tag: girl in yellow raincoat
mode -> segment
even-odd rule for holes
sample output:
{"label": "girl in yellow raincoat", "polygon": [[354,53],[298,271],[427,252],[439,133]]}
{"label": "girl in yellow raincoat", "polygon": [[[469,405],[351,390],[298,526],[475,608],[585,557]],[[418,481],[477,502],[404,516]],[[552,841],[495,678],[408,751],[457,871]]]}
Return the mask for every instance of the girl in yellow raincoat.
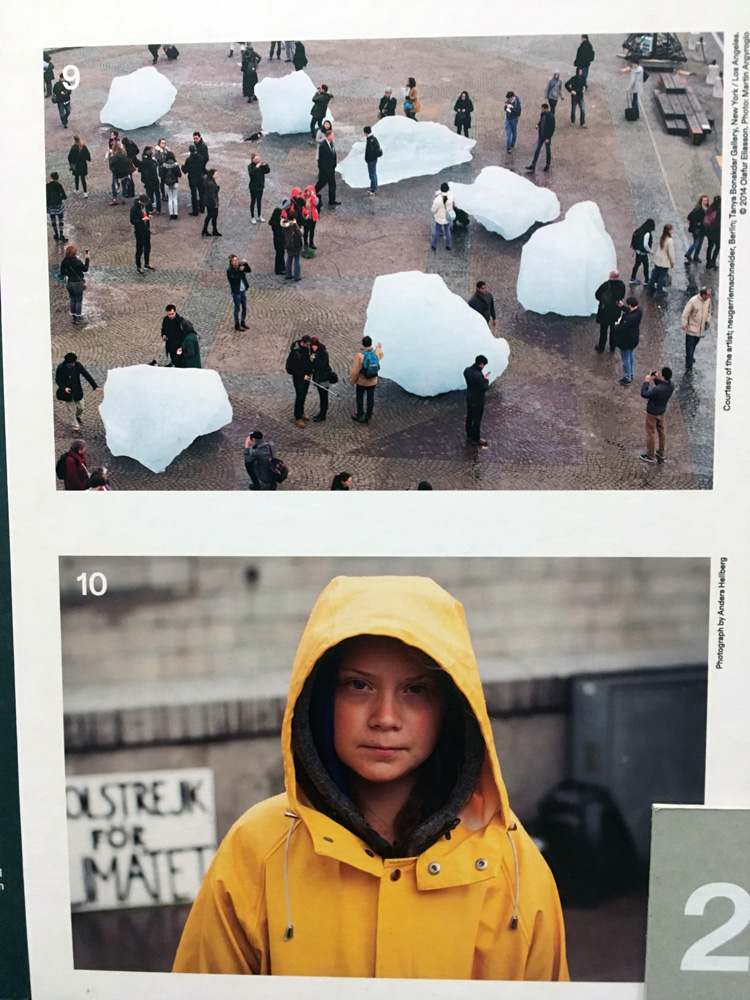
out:
{"label": "girl in yellow raincoat", "polygon": [[546,863],[510,809],[462,606],[430,579],[402,577],[338,578],[327,586],[313,608],[294,663],[282,734],[286,792],[252,807],[232,827],[217,852],[189,916],[174,963],[174,972],[413,978],[568,980],[563,921],[556,887]]}

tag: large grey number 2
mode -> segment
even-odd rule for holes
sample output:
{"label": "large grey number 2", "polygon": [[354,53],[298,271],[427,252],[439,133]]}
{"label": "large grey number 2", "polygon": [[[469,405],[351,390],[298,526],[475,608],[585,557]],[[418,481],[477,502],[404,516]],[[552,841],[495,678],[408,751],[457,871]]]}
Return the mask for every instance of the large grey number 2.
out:
{"label": "large grey number 2", "polygon": [[721,956],[711,955],[712,951],[736,937],[750,924],[750,893],[736,884],[723,882],[717,882],[704,885],[695,890],[688,899],[685,906],[685,915],[703,916],[707,901],[718,897],[727,898],[734,903],[734,913],[726,922],[700,939],[688,948],[682,959],[680,969],[684,971],[705,971],[746,972],[750,970],[750,956]]}

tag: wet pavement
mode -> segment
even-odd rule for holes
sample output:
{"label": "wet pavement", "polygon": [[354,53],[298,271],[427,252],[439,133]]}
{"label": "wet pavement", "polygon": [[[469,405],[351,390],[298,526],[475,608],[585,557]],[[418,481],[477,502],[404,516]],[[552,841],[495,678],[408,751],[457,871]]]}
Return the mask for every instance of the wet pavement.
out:
{"label": "wet pavement", "polygon": [[[687,241],[685,218],[699,195],[719,193],[718,136],[700,148],[663,132],[652,96],[658,74],[651,72],[638,123],[624,122],[625,87],[619,36],[591,36],[597,55],[588,81],[586,130],[568,125],[568,101],[559,105],[551,172],[534,174],[534,183],[554,189],[564,212],[579,200],[595,200],[616,246],[622,276],[627,281],[632,261],[630,234],[647,216],[675,224],[676,265],[673,284],[664,300],[654,300],[636,287],[644,312],[634,385],[621,388],[619,355],[593,351],[599,331],[593,319],[528,313],[516,302],[515,287],[525,236],[508,243],[475,223],[455,235],[453,251],[430,253],[431,200],[442,179],[470,182],[484,165],[499,164],[523,173],[533,153],[541,92],[553,69],[568,77],[579,38],[558,37],[309,43],[310,78],[331,87],[339,161],[376,116],[377,103],[387,84],[398,90],[408,74],[416,77],[423,109],[418,117],[452,126],[454,99],[466,88],[476,106],[471,137],[477,139],[473,162],[382,188],[376,198],[338,182],[339,209],[324,209],[316,231],[317,257],[302,261],[303,280],[297,285],[274,275],[272,236],[268,225],[250,226],[246,166],[255,149],[271,166],[262,207],[266,218],[293,186],[314,183],[317,170],[308,137],[268,135],[258,142],[241,141],[261,127],[258,107],[242,98],[238,53],[229,60],[226,45],[180,45],[180,59],[157,65],[179,90],[173,108],[157,126],[127,133],[142,148],[163,136],[183,163],[194,128],[206,139],[221,188],[220,239],[201,238],[202,219],[190,217],[187,180],[181,183],[179,220],[157,215],[152,222],[152,273],[137,275],[128,205],[109,206],[109,171],[105,162],[107,130],[99,121],[111,78],[152,63],[146,47],[70,49],[53,56],[56,66],[73,63],[82,71],[68,131],[62,130],[54,105],[46,104],[48,171],[58,170],[69,197],[65,231],[81,252],[90,248],[92,264],[84,300],[87,327],[71,328],[65,290],[53,280],[50,292],[53,366],[72,350],[106,390],[107,369],[150,361],[161,354],[160,325],[168,301],[199,330],[204,367],[219,370],[235,411],[232,424],[195,442],[156,476],[132,459],[110,456],[97,410],[99,399],[87,391],[83,426],[90,466],[107,465],[115,489],[245,489],[242,443],[252,429],[261,428],[291,469],[283,489],[327,489],[335,473],[347,468],[357,489],[407,489],[427,478],[436,489],[698,489],[712,486],[716,339],[716,318],[700,346],[692,374],[685,374],[680,310],[706,276],[718,287],[718,273],[681,264]],[[463,392],[422,400],[381,378],[371,425],[354,424],[348,372],[361,337],[374,276],[412,269],[440,273],[450,289],[468,299],[480,278],[493,292],[498,312],[497,333],[511,344],[510,365],[489,392],[481,431],[491,445],[479,453],[465,441]],[[321,337],[341,378],[326,422],[297,428],[292,419],[293,393],[284,365],[290,342],[304,332]],[[639,397],[640,376],[665,364],[674,368],[676,388],[667,416],[669,461],[657,467],[643,464],[645,401]],[[236,333],[225,269],[230,251],[251,262],[248,332]],[[74,133],[82,135],[91,152],[88,200],[73,192],[66,157]],[[506,155],[502,105],[508,88],[520,95],[524,107],[515,153]],[[67,409],[55,406],[56,454],[70,443]],[[720,101],[712,99],[693,60],[693,84],[720,125]],[[289,72],[284,60],[267,63],[268,45],[259,43],[261,77]],[[62,254],[49,235],[51,273]],[[317,413],[317,399],[309,396],[307,413]]]}

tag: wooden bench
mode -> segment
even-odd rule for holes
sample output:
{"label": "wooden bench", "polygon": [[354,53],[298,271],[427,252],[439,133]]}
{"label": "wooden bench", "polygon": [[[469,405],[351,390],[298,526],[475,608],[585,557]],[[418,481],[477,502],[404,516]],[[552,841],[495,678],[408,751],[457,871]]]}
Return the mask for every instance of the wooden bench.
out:
{"label": "wooden bench", "polygon": [[659,76],[655,97],[658,108],[668,134],[688,136],[694,145],[702,143],[707,135],[711,134],[714,123],[706,113],[693,89],[685,84],[683,80],[675,74],[664,73]]}

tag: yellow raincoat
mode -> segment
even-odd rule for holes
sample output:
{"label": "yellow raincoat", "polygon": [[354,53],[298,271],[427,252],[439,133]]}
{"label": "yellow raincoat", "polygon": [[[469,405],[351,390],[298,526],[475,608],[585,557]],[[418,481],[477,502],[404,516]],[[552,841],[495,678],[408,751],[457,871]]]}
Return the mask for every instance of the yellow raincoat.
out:
{"label": "yellow raincoat", "polygon": [[[252,807],[233,825],[217,852],[189,916],[174,964],[174,972],[327,976],[567,981],[563,918],[555,883],[543,858],[510,809],[462,606],[430,579],[399,577],[358,578],[338,577],[327,586],[314,606],[295,658],[282,737],[287,792]],[[305,682],[323,653],[343,640],[361,634],[393,636],[431,656],[448,673],[473,710],[486,748],[480,776],[457,826],[414,858],[382,858],[355,834],[311,805],[297,784],[292,746],[292,717]]]}

